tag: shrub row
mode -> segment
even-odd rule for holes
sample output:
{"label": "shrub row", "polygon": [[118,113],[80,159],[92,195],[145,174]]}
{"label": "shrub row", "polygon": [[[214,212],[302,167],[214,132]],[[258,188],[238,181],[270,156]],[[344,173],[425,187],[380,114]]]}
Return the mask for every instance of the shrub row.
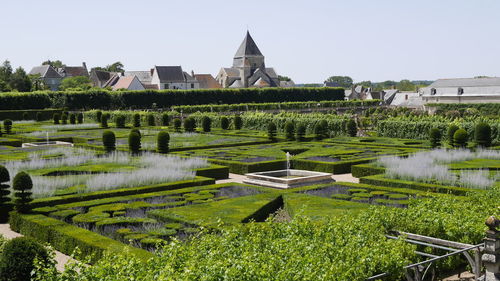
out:
{"label": "shrub row", "polygon": [[20,214],[16,212],[10,212],[10,225],[13,230],[27,236],[29,236],[43,243],[49,243],[56,249],[68,255],[72,254],[76,247],[80,250],[83,257],[87,257],[93,254],[92,262],[96,261],[102,257],[104,252],[117,253],[126,253],[136,257],[146,260],[154,256],[152,254],[144,250],[129,246],[117,241],[100,235],[91,231],[71,225],[56,219],[37,214]]}
{"label": "shrub row", "polygon": [[169,90],[119,91],[115,92],[104,90],[53,92],[48,91],[24,93],[1,93],[0,98],[0,109],[34,109],[53,108],[84,109],[120,109],[129,108],[140,109],[156,107],[165,108],[177,105],[218,104],[250,103],[263,102],[307,101],[344,100],[344,90],[340,88],[266,88],[262,89],[252,88],[250,89],[219,89],[197,90]]}
{"label": "shrub row", "polygon": [[118,111],[120,110],[109,111],[92,110],[84,112],[85,120],[92,120],[96,122],[99,122],[102,115],[109,114],[109,121],[123,124],[118,124],[118,127],[123,127],[126,125],[132,126],[138,121],[134,119],[137,114],[139,115],[139,126],[146,126],[149,124],[146,122],[152,115],[155,125],[160,126],[164,124],[163,119],[165,114],[167,117],[168,115],[169,121],[179,114],[171,111],[165,112],[158,112],[136,111]]}
{"label": "shrub row", "polygon": [[471,108],[477,109],[481,114],[486,115],[499,115],[500,113],[500,103],[487,103],[465,104],[461,104],[463,103],[457,104],[455,103],[451,104],[432,103],[425,105],[428,107],[433,107],[441,111],[446,111],[455,110],[459,111],[464,110]]}
{"label": "shrub row", "polygon": [[[48,120],[52,119],[52,118],[55,113],[62,114],[62,110],[58,109],[40,109],[38,110],[0,110],[0,120],[10,119],[14,121],[25,120],[37,120],[37,117],[40,118],[40,121]],[[2,96],[0,94],[0,101]]]}
{"label": "shrub row", "polygon": [[376,159],[372,157],[373,158],[368,158],[352,160],[343,161],[335,162],[328,162],[318,161],[299,159],[293,159],[293,167],[297,169],[304,170],[308,170],[338,174],[350,173],[353,165],[368,163]]}
{"label": "shrub row", "polygon": [[383,174],[385,173],[385,168],[372,165],[368,164],[361,164],[357,165],[352,165],[351,170],[353,176],[359,178],[372,175]]}
{"label": "shrub row", "polygon": [[264,103],[251,103],[229,104],[215,104],[197,105],[173,106],[172,109],[176,111],[185,113],[206,112],[237,112],[263,110],[280,110],[301,109],[324,108],[356,107],[369,106],[378,106],[381,100],[354,100],[350,101],[340,100],[335,100],[333,101],[316,101],[298,102]]}

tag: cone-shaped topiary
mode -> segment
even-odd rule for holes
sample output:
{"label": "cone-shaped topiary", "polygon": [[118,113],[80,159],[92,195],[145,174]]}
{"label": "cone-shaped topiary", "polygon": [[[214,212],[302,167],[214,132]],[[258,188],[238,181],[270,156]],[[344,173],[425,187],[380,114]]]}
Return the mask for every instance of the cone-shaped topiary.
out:
{"label": "cone-shaped topiary", "polygon": [[157,137],[157,149],[159,153],[161,153],[165,154],[169,152],[169,146],[170,136],[168,132],[164,131],[160,131]]}
{"label": "cone-shaped topiary", "polygon": [[475,130],[475,141],[478,146],[485,147],[489,147],[491,144],[491,136],[492,132],[491,128],[488,123],[483,122],[481,122],[476,125]]}
{"label": "cone-shaped topiary", "polygon": [[10,196],[10,185],[9,187],[8,183],[10,180],[10,176],[8,171],[4,166],[0,165],[0,222],[4,222],[7,220],[9,208],[8,204],[6,204],[10,202],[9,194]]}
{"label": "cone-shaped topiary", "polygon": [[285,124],[284,128],[285,132],[285,136],[287,140],[294,140],[295,138],[295,127],[292,121],[287,121]]}
{"label": "cone-shaped topiary", "polygon": [[76,115],[73,113],[72,112],[69,116],[70,124],[76,124]]}
{"label": "cone-shaped topiary", "polygon": [[121,115],[119,114],[115,116],[115,124],[117,128],[125,128],[126,119],[124,115]]}
{"label": "cone-shaped topiary", "polygon": [[66,125],[68,121],[68,115],[65,113],[64,112],[61,116],[61,123],[64,125]]}
{"label": "cone-shaped topiary", "polygon": [[36,118],[34,119],[38,122],[41,122],[43,119],[42,114],[41,112],[37,112],[36,114]]}
{"label": "cone-shaped topiary", "polygon": [[196,122],[194,118],[193,117],[189,117],[184,120],[184,130],[187,132],[194,132],[196,127]]}
{"label": "cone-shaped topiary", "polygon": [[155,122],[156,124],[155,120],[155,116],[152,114],[148,114],[147,116],[147,120],[148,126],[154,126],[156,125]]}
{"label": "cone-shaped topiary", "polygon": [[110,116],[108,113],[101,115],[100,126],[103,128],[108,128],[108,120]]}
{"label": "cone-shaped topiary", "polygon": [[78,124],[82,124],[83,122],[84,116],[82,112],[79,112],[77,115],[77,122]]}
{"label": "cone-shaped topiary", "polygon": [[467,132],[463,129],[459,129],[454,132],[453,140],[454,146],[458,148],[462,148],[466,147],[467,143],[467,139],[468,137]]}
{"label": "cone-shaped topiary", "polygon": [[268,137],[270,140],[274,141],[276,140],[277,128],[274,122],[269,122],[268,125],[267,129]]}
{"label": "cone-shaped topiary", "polygon": [[7,119],[3,121],[3,123],[6,134],[10,134],[12,131],[12,124],[13,124],[12,120],[8,119]]}
{"label": "cone-shaped topiary", "polygon": [[243,121],[241,117],[242,116],[236,115],[234,118],[233,122],[234,124],[234,128],[235,130],[239,130],[241,129],[243,125]]}
{"label": "cone-shaped topiary", "polygon": [[103,145],[106,152],[111,152],[116,150],[116,139],[115,134],[111,131],[108,130],[103,132],[102,139]]}
{"label": "cone-shaped topiary", "polygon": [[174,129],[176,132],[180,132],[181,127],[182,123],[181,119],[177,118],[176,117],[173,121]]}
{"label": "cone-shaped topiary", "polygon": [[0,280],[21,281],[31,280],[31,273],[35,267],[34,262],[35,258],[39,260],[42,264],[46,264],[49,260],[49,255],[47,250],[40,244],[31,238],[25,237],[18,237],[6,242],[3,248],[3,251],[0,257]]}
{"label": "cone-shaped topiary", "polygon": [[210,117],[206,116],[203,116],[201,122],[203,132],[210,132],[211,130],[211,121]]}
{"label": "cone-shaped topiary", "polygon": [[168,113],[163,113],[161,117],[162,125],[163,126],[169,126],[170,118]]}
{"label": "cone-shaped topiary", "polygon": [[94,121],[99,122],[101,122],[101,118],[103,113],[101,112],[103,111],[97,111],[96,114],[96,120]]}
{"label": "cone-shaped topiary", "polygon": [[448,143],[450,146],[454,146],[454,136],[455,132],[460,128],[456,125],[453,124],[449,126],[447,132],[447,137]]}
{"label": "cone-shaped topiary", "polygon": [[304,141],[305,133],[306,135],[306,126],[304,124],[300,124],[297,126],[296,135],[296,140],[299,141]]}
{"label": "cone-shaped topiary", "polygon": [[60,114],[58,113],[54,113],[53,116],[53,123],[56,125],[60,124]]}
{"label": "cone-shaped topiary", "polygon": [[351,137],[355,137],[357,134],[357,129],[356,122],[352,119],[351,119],[347,122],[346,127],[347,134]]}
{"label": "cone-shaped topiary", "polygon": [[229,119],[227,117],[223,116],[223,118],[222,116],[220,121],[221,125],[221,128],[224,130],[228,130],[229,128]]}
{"label": "cone-shaped topiary", "polygon": [[141,127],[141,118],[140,114],[137,113],[133,115],[133,127]]}
{"label": "cone-shaped topiary", "polygon": [[32,191],[33,185],[30,175],[25,172],[20,172],[13,178],[13,188],[15,192],[14,195],[15,199],[14,200],[16,210],[21,213],[29,212],[29,204],[32,200]]}
{"label": "cone-shaped topiary", "polygon": [[140,152],[141,148],[141,135],[136,131],[131,131],[128,138],[129,150],[134,154],[136,154]]}
{"label": "cone-shaped topiary", "polygon": [[437,128],[431,128],[429,132],[429,137],[430,143],[432,148],[440,147],[441,145],[441,140],[442,136],[440,130]]}

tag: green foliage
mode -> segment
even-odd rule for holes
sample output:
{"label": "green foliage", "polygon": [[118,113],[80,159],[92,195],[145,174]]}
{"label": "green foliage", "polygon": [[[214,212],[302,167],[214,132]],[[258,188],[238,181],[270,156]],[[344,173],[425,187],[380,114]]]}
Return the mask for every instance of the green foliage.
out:
{"label": "green foliage", "polygon": [[324,137],[324,132],[325,130],[322,123],[319,122],[314,125],[314,136],[315,140],[322,140]]}
{"label": "green foliage", "polygon": [[306,132],[306,126],[304,124],[300,123],[297,127],[296,134],[296,140],[299,141],[304,141],[304,139]]}
{"label": "green foliage", "polygon": [[329,82],[336,83],[340,86],[338,87],[346,88],[350,88],[353,84],[353,80],[351,77],[347,76],[332,76],[328,78],[327,78],[325,82]]}
{"label": "green foliage", "polygon": [[173,121],[174,129],[176,132],[180,132],[181,127],[182,123],[181,119],[177,118],[176,117]]}
{"label": "green foliage", "polygon": [[140,152],[141,146],[141,135],[135,131],[131,131],[128,138],[129,149],[132,153],[136,154]]}
{"label": "green foliage", "polygon": [[110,65],[105,66],[107,67],[96,67],[93,69],[98,70],[110,72],[117,72],[121,73],[125,72],[123,63],[120,62],[116,62]]}
{"label": "green foliage", "polygon": [[84,116],[82,112],[79,112],[77,115],[77,122],[78,124],[82,124],[83,122]]}
{"label": "green foliage", "polygon": [[22,117],[23,120],[29,120],[28,113],[29,112],[23,112]]}
{"label": "green foliage", "polygon": [[54,113],[53,116],[53,123],[56,125],[60,124],[60,116],[62,116],[58,113]]}
{"label": "green foliage", "polygon": [[27,92],[31,91],[32,87],[32,83],[30,79],[22,67],[18,67],[14,73],[10,76],[9,85],[12,90],[16,90],[19,92]]}
{"label": "green foliage", "polygon": [[84,76],[74,76],[76,77],[71,77],[63,79],[59,87],[60,90],[70,90],[68,89],[80,91],[89,90],[92,86],[91,82],[89,78]]}
{"label": "green foliage", "polygon": [[185,132],[194,132],[196,128],[196,121],[193,117],[189,117],[185,119],[184,120],[184,124],[183,124]]}
{"label": "green foliage", "polygon": [[15,191],[14,196],[15,197],[14,201],[16,210],[22,213],[29,211],[29,203],[33,200],[31,191],[33,187],[33,183],[30,176],[25,172],[20,172],[13,178],[13,190]]}
{"label": "green foliage", "polygon": [[476,124],[475,131],[475,142],[476,142],[478,146],[485,147],[489,147],[491,144],[491,128],[488,123],[483,122]]}
{"label": "green foliage", "polygon": [[42,117],[42,113],[41,112],[37,112],[36,114],[36,118],[34,119],[38,122],[41,122],[43,120]]}
{"label": "green foliage", "polygon": [[96,110],[95,118],[96,116],[95,121],[97,122],[101,122],[102,115],[103,115],[102,111],[98,110],[97,112]]}
{"label": "green foliage", "polygon": [[141,125],[141,117],[139,113],[137,113],[133,115],[133,127],[140,127]]}
{"label": "green foliage", "polygon": [[437,128],[432,128],[429,132],[429,137],[431,145],[432,148],[436,148],[441,146],[441,133],[439,129]]}
{"label": "green foliage", "polygon": [[229,128],[230,122],[229,124],[229,119],[227,117],[223,116],[220,121],[221,125],[221,129],[226,130],[230,129]]}
{"label": "green foliage", "polygon": [[210,132],[211,130],[211,125],[212,121],[211,121],[210,117],[206,116],[203,116],[202,121],[201,123],[203,132]]}
{"label": "green foliage", "polygon": [[68,120],[68,115],[65,113],[64,112],[61,116],[61,123],[64,125],[66,125]]}
{"label": "green foliage", "polygon": [[13,124],[12,120],[9,119],[5,119],[3,122],[4,127],[5,131],[7,134],[11,134],[12,132],[12,124]]}
{"label": "green foliage", "polygon": [[466,131],[463,129],[460,129],[456,130],[453,136],[453,143],[455,147],[466,147],[467,143],[468,136]]}
{"label": "green foliage", "polygon": [[156,125],[155,122],[156,124],[155,120],[155,116],[152,114],[148,114],[147,117],[147,122],[148,126],[154,126]]}
{"label": "green foliage", "polygon": [[236,115],[235,115],[233,120],[234,128],[235,130],[239,130],[241,129],[243,125],[243,121],[241,117],[242,116]]}
{"label": "green foliage", "polygon": [[268,137],[271,141],[275,141],[276,139],[277,132],[277,128],[275,124],[276,123],[270,122],[268,123],[267,132]]}
{"label": "green foliage", "polygon": [[164,154],[169,152],[169,146],[170,136],[168,132],[164,131],[160,131],[158,134],[157,139],[157,148],[158,152]]}
{"label": "green foliage", "polygon": [[454,136],[456,131],[460,129],[459,128],[457,125],[453,124],[449,126],[447,132],[447,139],[450,146],[454,146]]}
{"label": "green foliage", "polygon": [[346,126],[346,130],[349,136],[351,137],[355,137],[357,134],[357,127],[356,122],[352,119],[351,119],[347,122]]}
{"label": "green foliage", "polygon": [[285,125],[284,130],[285,128],[285,136],[287,140],[294,140],[295,138],[295,127],[293,122],[292,121],[288,121]]}
{"label": "green foliage", "polygon": [[169,126],[170,118],[169,114],[167,113],[163,113],[161,116],[161,125],[164,126]]}
{"label": "green foliage", "polygon": [[103,128],[108,128],[108,120],[110,117],[108,113],[106,113],[102,115],[100,121],[100,126]]}
{"label": "green foliage", "polygon": [[111,131],[107,130],[109,131],[104,131],[102,136],[102,140],[105,151],[108,152],[108,153],[116,150],[116,139],[115,134]]}
{"label": "green foliage", "polygon": [[72,112],[69,116],[70,124],[76,124],[76,115],[73,113]]}
{"label": "green foliage", "polygon": [[24,281],[31,280],[31,273],[34,268],[34,261],[36,259],[43,263],[48,261],[49,256],[47,250],[33,239],[26,237],[17,237],[5,243],[0,259],[0,281]]}
{"label": "green foliage", "polygon": [[117,128],[125,128],[126,124],[126,120],[124,115],[115,115],[115,123]]}
{"label": "green foliage", "polygon": [[48,60],[43,62],[42,61],[42,65],[49,65],[55,68],[62,68],[67,66],[60,60],[50,61],[52,60]]}
{"label": "green foliage", "polygon": [[0,165],[0,216],[3,216],[7,207],[6,203],[10,202],[10,197],[9,199],[10,191],[10,185],[9,187],[10,176],[8,171],[4,166]]}

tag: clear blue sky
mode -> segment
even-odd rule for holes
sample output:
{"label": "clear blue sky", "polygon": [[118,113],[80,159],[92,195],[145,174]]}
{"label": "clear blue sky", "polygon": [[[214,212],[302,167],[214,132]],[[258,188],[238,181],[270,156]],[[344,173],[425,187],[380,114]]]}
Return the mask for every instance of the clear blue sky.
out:
{"label": "clear blue sky", "polygon": [[500,77],[500,0],[420,0],[416,1],[398,0],[255,0],[251,1],[229,0],[192,0],[178,1],[143,0],[139,1],[125,0],[45,0],[7,0],[0,3],[0,60],[9,59],[14,67],[21,66],[28,70],[47,59],[59,59],[68,65],[78,65],[84,60],[89,67],[102,66],[117,61],[124,62],[126,70],[145,70],[155,65],[182,65],[185,71],[216,74],[222,66],[231,66],[232,58],[243,38],[247,27],[266,58],[266,65],[275,68],[279,74],[290,76],[297,83],[322,81],[330,75],[350,75],[355,81],[368,80],[375,81],[409,79],[430,79],[484,75]]}

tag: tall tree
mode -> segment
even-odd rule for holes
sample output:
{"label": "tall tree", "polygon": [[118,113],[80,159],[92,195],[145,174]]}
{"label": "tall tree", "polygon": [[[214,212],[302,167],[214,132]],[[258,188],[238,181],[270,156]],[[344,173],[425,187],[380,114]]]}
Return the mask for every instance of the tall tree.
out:
{"label": "tall tree", "polygon": [[42,65],[50,65],[55,68],[62,68],[66,66],[67,65],[63,64],[61,60],[54,60],[56,61],[47,60],[42,63]]}
{"label": "tall tree", "polygon": [[12,90],[16,90],[20,92],[27,92],[31,91],[32,86],[32,82],[22,67],[18,67],[14,73],[12,74],[10,79],[9,84]]}
{"label": "tall tree", "polygon": [[9,85],[8,85],[10,81],[12,73],[12,67],[9,61],[7,60],[5,60],[0,68],[0,91],[6,91],[10,90]]}
{"label": "tall tree", "polygon": [[353,84],[353,80],[351,77],[347,76],[332,76],[328,78],[327,78],[325,82],[332,82],[336,83],[341,87],[346,88],[350,88]]}
{"label": "tall tree", "polygon": [[124,65],[120,62],[116,62],[110,65],[105,66],[107,67],[96,67],[92,69],[98,70],[112,72],[118,72],[122,73],[126,70],[124,70]]}
{"label": "tall tree", "polygon": [[63,79],[59,87],[59,89],[64,90],[72,89],[79,90],[87,90],[91,88],[92,87],[91,82],[89,78],[84,76],[74,76],[76,77],[71,77]]}
{"label": "tall tree", "polygon": [[409,80],[401,80],[396,86],[397,89],[401,91],[415,91],[416,87],[416,85]]}

